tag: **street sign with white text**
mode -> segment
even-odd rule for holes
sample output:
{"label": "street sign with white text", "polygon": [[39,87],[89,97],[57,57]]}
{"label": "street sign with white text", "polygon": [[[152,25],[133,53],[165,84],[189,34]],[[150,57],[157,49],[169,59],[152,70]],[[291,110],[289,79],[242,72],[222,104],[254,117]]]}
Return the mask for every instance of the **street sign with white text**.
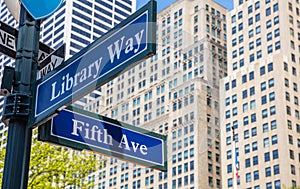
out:
{"label": "street sign with white text", "polygon": [[[14,59],[16,58],[16,53],[18,34],[18,30],[0,21],[0,52]],[[53,51],[54,50],[50,47],[40,42],[39,44],[39,48],[38,61],[40,61],[44,59],[47,55]]]}
{"label": "street sign with white text", "polygon": [[37,79],[39,79],[43,77],[61,64],[63,63],[65,55],[65,44],[64,44],[47,56],[44,60],[40,62],[39,67],[39,69],[37,75]]}
{"label": "street sign with white text", "polygon": [[88,150],[114,157],[164,171],[167,170],[166,136],[165,136],[136,127],[102,116],[81,110],[69,106],[67,109],[60,111],[58,115],[52,118],[51,122],[47,122],[47,124],[39,127],[39,134],[38,136],[39,140],[57,144],[80,150]]}
{"label": "street sign with white text", "polygon": [[35,97],[34,112],[34,117],[31,125],[36,126],[48,120],[59,110],[92,91],[98,88],[106,82],[114,78],[123,71],[134,66],[139,62],[155,54],[156,50],[155,38],[156,28],[156,1],[150,1],[148,4],[139,10],[103,36],[66,61],[45,77],[36,82],[37,85]]}

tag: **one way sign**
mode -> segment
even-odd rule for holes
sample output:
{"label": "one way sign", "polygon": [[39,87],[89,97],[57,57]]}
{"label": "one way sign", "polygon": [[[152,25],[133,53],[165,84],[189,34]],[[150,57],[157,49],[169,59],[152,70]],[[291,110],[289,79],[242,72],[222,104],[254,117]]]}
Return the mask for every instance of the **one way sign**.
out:
{"label": "one way sign", "polygon": [[65,44],[63,44],[56,50],[49,55],[41,62],[40,62],[39,66],[39,70],[37,75],[37,79],[39,79],[43,77],[55,68],[59,66],[64,60],[65,52]]}
{"label": "one way sign", "polygon": [[[16,50],[18,35],[18,30],[0,21],[0,53],[2,53],[14,59],[15,59],[16,55]],[[38,61],[39,61],[43,60],[46,56],[54,50],[50,47],[40,42],[39,44],[39,48]]]}

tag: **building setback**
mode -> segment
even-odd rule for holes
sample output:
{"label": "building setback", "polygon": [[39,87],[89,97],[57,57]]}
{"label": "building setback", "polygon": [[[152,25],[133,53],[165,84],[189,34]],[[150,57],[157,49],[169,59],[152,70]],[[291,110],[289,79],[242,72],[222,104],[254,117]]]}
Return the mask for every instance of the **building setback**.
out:
{"label": "building setback", "polygon": [[299,167],[300,155],[299,149],[300,145],[299,82],[299,47],[300,25],[299,0],[292,0],[282,1],[278,0],[250,1],[234,0],[234,10],[227,14],[228,38],[228,77],[222,79],[220,85],[221,139],[223,188],[233,188],[233,172],[235,165],[233,165],[232,140],[232,127],[234,127],[236,146],[239,164],[239,175],[238,188],[257,189],[275,189],[300,185],[300,171]]}
{"label": "building setback", "polygon": [[164,173],[159,171],[111,158],[97,172],[90,175],[87,181],[95,182],[97,188],[123,188],[145,188],[150,189],[183,188],[196,189],[221,188],[221,171],[219,107],[219,80],[227,75],[226,32],[226,9],[212,0],[194,1],[178,0],[160,12],[157,19],[157,54],[146,61],[142,62],[135,67],[122,73],[115,79],[109,82],[101,88],[102,96],[91,102],[85,107],[86,110],[93,111],[112,118],[168,136],[168,171]]}

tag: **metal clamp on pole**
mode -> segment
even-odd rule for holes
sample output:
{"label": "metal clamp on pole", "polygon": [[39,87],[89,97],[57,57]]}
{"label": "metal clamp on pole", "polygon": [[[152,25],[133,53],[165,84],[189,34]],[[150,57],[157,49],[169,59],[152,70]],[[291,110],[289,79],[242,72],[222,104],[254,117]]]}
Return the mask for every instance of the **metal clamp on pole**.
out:
{"label": "metal clamp on pole", "polygon": [[11,93],[12,87],[14,80],[14,70],[16,70],[12,67],[6,66],[4,68],[2,80],[0,90],[0,96],[7,96]]}
{"label": "metal clamp on pole", "polygon": [[6,99],[3,108],[3,113],[2,120],[4,123],[8,123],[10,121],[8,121],[12,116],[22,118],[22,117],[26,118],[29,116],[30,112],[30,96],[25,94],[21,94],[15,93],[16,94],[11,94],[5,97]]}

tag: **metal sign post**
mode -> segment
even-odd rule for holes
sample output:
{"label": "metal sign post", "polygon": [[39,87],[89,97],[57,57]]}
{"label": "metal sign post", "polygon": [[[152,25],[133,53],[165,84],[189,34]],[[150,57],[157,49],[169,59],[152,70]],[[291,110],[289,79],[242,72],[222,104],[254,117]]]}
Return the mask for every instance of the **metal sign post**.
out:
{"label": "metal sign post", "polygon": [[9,123],[7,144],[3,177],[2,189],[19,189],[27,188],[31,145],[32,133],[32,129],[27,125],[30,112],[31,91],[32,83],[36,80],[36,76],[38,60],[39,39],[40,21],[34,20],[23,7],[21,9],[19,26],[20,26],[17,48],[15,74],[14,72],[15,79],[13,86],[13,93],[7,96],[6,95],[3,113],[3,119],[10,119]]}

